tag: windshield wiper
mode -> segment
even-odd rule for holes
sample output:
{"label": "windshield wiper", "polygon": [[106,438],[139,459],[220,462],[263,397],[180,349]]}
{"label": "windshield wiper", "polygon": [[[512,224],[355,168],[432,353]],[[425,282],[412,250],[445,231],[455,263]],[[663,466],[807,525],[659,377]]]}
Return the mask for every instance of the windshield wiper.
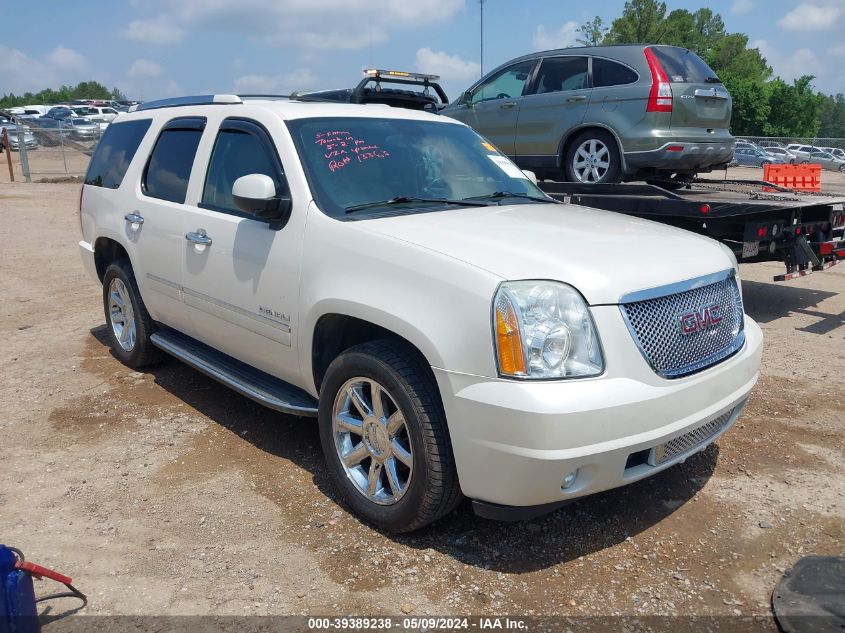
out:
{"label": "windshield wiper", "polygon": [[481,199],[488,200],[500,200],[506,198],[517,198],[530,200],[538,202],[551,203],[558,203],[558,201],[547,197],[533,196],[528,194],[505,191],[497,191],[492,193],[483,195],[464,198],[464,200],[477,200]]}
{"label": "windshield wiper", "polygon": [[466,199],[458,200],[438,198],[428,198],[409,196],[399,196],[387,200],[377,201],[348,206],[344,209],[347,214],[374,207],[387,206],[410,203],[435,203],[462,206],[479,206],[479,202],[472,202]]}
{"label": "windshield wiper", "polygon": [[723,82],[719,78],[714,76],[710,76],[710,77],[705,78],[705,82],[708,83],[714,83],[722,84]]}

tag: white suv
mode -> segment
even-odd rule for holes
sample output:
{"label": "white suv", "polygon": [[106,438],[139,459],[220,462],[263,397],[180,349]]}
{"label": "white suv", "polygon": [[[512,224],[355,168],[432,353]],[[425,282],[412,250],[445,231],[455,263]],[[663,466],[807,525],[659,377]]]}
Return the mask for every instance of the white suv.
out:
{"label": "white suv", "polygon": [[744,314],[734,255],[715,241],[657,223],[556,202],[542,193],[527,175],[468,126],[443,116],[386,107],[216,96],[148,103],[115,119],[92,158],[80,201],[83,262],[102,286],[105,315],[115,355],[132,368],[155,363],[162,349],[245,395],[279,411],[317,418],[329,472],[351,507],[369,521],[389,531],[412,531],[446,514],[466,495],[480,515],[503,519],[532,517],[571,500],[651,476],[705,448],[736,420],[758,376],[762,341],[761,329]]}

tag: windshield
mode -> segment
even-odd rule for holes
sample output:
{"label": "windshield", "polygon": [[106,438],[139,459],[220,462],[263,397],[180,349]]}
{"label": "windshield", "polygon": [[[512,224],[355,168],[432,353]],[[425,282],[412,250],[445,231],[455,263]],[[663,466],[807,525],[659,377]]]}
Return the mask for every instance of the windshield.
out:
{"label": "windshield", "polygon": [[468,127],[454,123],[400,119],[333,117],[301,119],[287,122],[301,157],[308,181],[318,206],[330,216],[340,218],[363,205],[382,212],[389,206],[392,213],[400,213],[439,210],[459,207],[448,202],[505,193],[517,196],[496,197],[509,204],[521,201],[518,196],[535,196],[549,200],[508,158]]}

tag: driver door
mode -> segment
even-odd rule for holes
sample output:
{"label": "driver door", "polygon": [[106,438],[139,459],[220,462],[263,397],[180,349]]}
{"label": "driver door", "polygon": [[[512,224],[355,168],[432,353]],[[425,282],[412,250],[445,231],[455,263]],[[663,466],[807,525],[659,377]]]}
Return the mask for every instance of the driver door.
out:
{"label": "driver door", "polygon": [[469,125],[485,137],[503,153],[512,158],[515,156],[515,140],[522,96],[527,82],[536,64],[536,59],[517,63],[500,71],[481,83],[472,91],[472,95],[465,107],[450,115]]}

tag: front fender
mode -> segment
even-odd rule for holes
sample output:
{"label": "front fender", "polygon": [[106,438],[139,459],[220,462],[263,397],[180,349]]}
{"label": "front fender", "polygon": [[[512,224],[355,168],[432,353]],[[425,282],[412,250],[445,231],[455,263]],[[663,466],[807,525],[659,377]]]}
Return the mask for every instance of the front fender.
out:
{"label": "front fender", "polygon": [[490,376],[496,375],[491,326],[491,303],[500,278],[488,272],[453,258],[369,229],[367,225],[380,220],[344,222],[329,218],[312,205],[306,229],[302,281],[300,291],[300,324],[298,339],[301,370],[312,392],[316,395],[312,370],[313,334],[317,323],[324,314],[339,314],[353,317],[375,324],[400,336],[416,346],[432,366],[459,372]]}

